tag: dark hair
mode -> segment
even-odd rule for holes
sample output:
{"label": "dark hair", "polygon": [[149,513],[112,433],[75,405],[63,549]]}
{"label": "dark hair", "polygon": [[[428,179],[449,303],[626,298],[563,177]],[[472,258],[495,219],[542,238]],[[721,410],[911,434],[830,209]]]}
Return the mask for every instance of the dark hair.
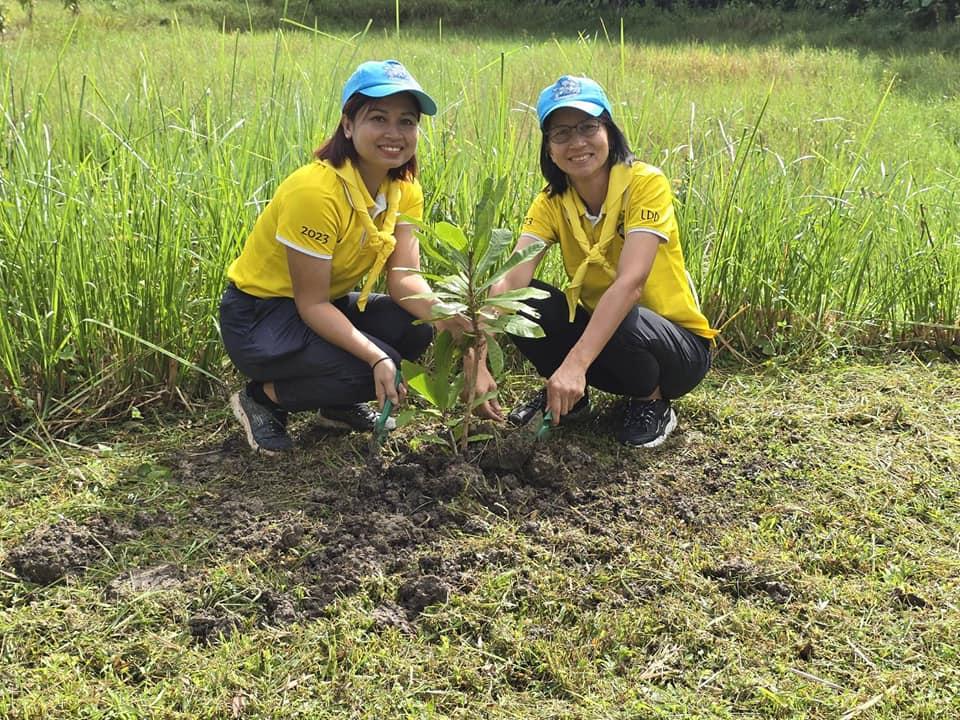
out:
{"label": "dark hair", "polygon": [[[569,183],[567,176],[551,159],[549,151],[549,141],[547,134],[549,127],[549,115],[542,129],[540,155],[540,165],[542,173],[548,184],[546,188],[547,193],[551,197],[564,193],[568,187]],[[611,168],[616,164],[622,162],[629,164],[633,161],[634,156],[629,147],[625,136],[607,111],[603,111],[598,118],[606,129],[608,137],[609,151],[607,167]]]}
{"label": "dark hair", "polygon": [[[343,166],[347,159],[354,163],[358,161],[358,155],[352,140],[345,136],[342,117],[333,135],[319,148],[315,150],[313,154],[315,158],[329,161],[333,166],[338,168]],[[360,93],[354,93],[343,106],[342,116],[353,121],[364,106],[375,99]],[[415,153],[403,166],[392,168],[387,173],[392,180],[413,180],[417,175],[418,167]],[[419,104],[414,97],[415,104],[418,108],[417,115],[419,120],[420,115]]]}

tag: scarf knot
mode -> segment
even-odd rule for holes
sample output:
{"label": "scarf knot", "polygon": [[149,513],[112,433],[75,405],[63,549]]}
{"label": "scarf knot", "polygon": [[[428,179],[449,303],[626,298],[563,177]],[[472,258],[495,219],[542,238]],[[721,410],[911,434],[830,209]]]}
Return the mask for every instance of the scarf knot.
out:
{"label": "scarf knot", "polygon": [[394,232],[401,193],[400,182],[395,180],[390,181],[386,192],[387,204],[381,228],[377,228],[370,214],[362,178],[359,172],[348,159],[341,168],[334,168],[342,181],[350,202],[364,229],[369,247],[377,253],[361,291],[357,306],[360,311],[364,311],[367,303],[368,297],[387,260],[395,249],[396,239]]}
{"label": "scarf knot", "polygon": [[563,195],[562,202],[573,236],[584,256],[564,292],[568,302],[569,322],[573,322],[577,305],[579,301],[585,276],[591,265],[597,265],[613,279],[616,275],[616,269],[607,257],[607,253],[612,240],[617,234],[617,226],[621,211],[625,204],[631,173],[628,165],[616,164],[610,171],[607,193],[604,204],[604,217],[599,239],[595,244],[591,244],[583,228],[579,209],[574,198],[576,192],[571,185]]}

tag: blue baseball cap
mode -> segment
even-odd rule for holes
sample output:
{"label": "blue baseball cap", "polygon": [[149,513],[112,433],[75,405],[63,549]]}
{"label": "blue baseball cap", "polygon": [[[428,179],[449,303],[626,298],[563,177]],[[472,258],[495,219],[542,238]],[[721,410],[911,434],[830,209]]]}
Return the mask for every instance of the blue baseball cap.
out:
{"label": "blue baseball cap", "polygon": [[426,115],[435,115],[437,110],[436,103],[424,92],[419,84],[400,62],[393,60],[369,61],[360,64],[347,81],[342,92],[341,104],[342,108],[354,94],[359,93],[369,97],[379,98],[403,92],[409,92],[416,97],[422,113]]}
{"label": "blue baseball cap", "polygon": [[612,115],[610,103],[602,87],[596,82],[590,78],[564,75],[553,84],[544,89],[540,94],[537,105],[537,111],[539,122],[542,129],[548,115],[559,108],[570,107],[584,111],[592,116],[597,117],[605,110]]}

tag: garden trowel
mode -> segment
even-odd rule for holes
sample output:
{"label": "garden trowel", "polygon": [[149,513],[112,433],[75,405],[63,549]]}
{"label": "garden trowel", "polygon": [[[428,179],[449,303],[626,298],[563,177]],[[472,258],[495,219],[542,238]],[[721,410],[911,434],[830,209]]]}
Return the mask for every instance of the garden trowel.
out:
{"label": "garden trowel", "polygon": [[[372,459],[379,459],[381,449],[389,432],[387,425],[393,406],[393,402],[388,398],[384,402],[383,408],[374,424],[374,426],[369,444],[369,454]],[[401,371],[397,368],[395,383],[398,389],[402,381]]]}

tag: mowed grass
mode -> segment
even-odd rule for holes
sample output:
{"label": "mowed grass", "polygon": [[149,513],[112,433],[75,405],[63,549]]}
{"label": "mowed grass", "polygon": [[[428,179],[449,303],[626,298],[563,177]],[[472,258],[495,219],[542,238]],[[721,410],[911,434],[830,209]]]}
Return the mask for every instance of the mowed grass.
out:
{"label": "mowed grass", "polygon": [[[7,427],[20,428],[39,418],[43,432],[62,435],[81,421],[123,417],[157,401],[182,404],[221,390],[226,365],[217,332],[217,304],[226,268],[280,179],[304,161],[337,121],[341,85],[359,61],[373,57],[400,57],[439,102],[439,116],[424,120],[420,156],[428,219],[461,221],[470,215],[482,177],[505,177],[509,187],[498,218],[514,229],[542,183],[537,164],[539,136],[532,108],[539,90],[562,72],[592,75],[607,86],[619,121],[640,158],[662,166],[675,183],[687,261],[710,319],[724,330],[720,351],[731,358],[804,358],[908,347],[950,353],[960,344],[960,243],[958,239],[960,64],[955,56],[876,54],[826,50],[653,45],[636,26],[596,28],[577,41],[479,40],[437,32],[374,29],[337,37],[284,24],[278,32],[230,34],[94,5],[69,25],[58,7],[41,3],[35,28],[15,30],[0,42],[3,132],[0,136],[0,313],[0,415]],[[556,280],[560,264],[553,257],[545,274]]]}
{"label": "mowed grass", "polygon": [[[12,718],[88,717],[543,718],[947,718],[960,712],[958,499],[960,372],[955,365],[928,365],[907,359],[882,365],[825,363],[799,371],[716,372],[681,404],[679,433],[658,452],[626,453],[608,438],[610,407],[596,426],[550,438],[544,451],[559,471],[551,485],[535,487],[490,474],[437,505],[457,519],[436,535],[369,569],[352,590],[318,612],[308,613],[311,592],[339,578],[304,571],[325,548],[314,545],[320,529],[344,523],[322,503],[348,488],[362,459],[365,437],[317,437],[302,423],[305,444],[296,456],[279,461],[243,457],[236,429],[220,410],[137,421],[80,449],[58,441],[61,457],[19,451],[0,465],[0,716]],[[115,537],[84,570],[46,587],[18,580],[6,559],[33,531],[67,517],[83,528],[100,519],[140,528],[135,537]],[[409,619],[386,616],[408,578],[434,572],[451,584],[448,597]],[[111,581],[161,564],[174,567],[180,580],[165,589],[118,592]],[[339,529],[374,543],[385,516],[371,511],[368,526]],[[221,622],[222,634],[197,635],[197,622]],[[290,541],[281,531],[293,525],[302,531]]]}

